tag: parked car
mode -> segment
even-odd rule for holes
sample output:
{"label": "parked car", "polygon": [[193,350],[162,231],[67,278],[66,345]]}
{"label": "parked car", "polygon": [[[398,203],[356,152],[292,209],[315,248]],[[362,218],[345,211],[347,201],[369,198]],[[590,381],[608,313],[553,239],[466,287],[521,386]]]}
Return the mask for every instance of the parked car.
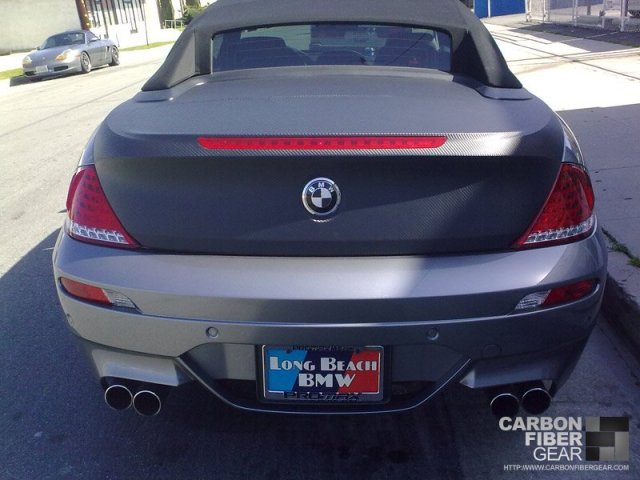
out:
{"label": "parked car", "polygon": [[80,30],[75,30],[57,34],[48,38],[34,51],[25,56],[22,63],[25,76],[32,79],[63,75],[80,72],[89,73],[93,67],[108,65],[114,66],[120,64],[118,48],[111,39],[101,39],[90,31]]}
{"label": "parked car", "polygon": [[65,317],[99,376],[107,405],[148,415],[159,413],[164,395],[173,388],[194,380],[231,405],[247,410],[298,413],[358,413],[402,411],[422,405],[451,383],[492,391],[492,410],[499,415],[515,415],[521,406],[530,414],[542,413],[577,361],[595,323],[605,284],[607,252],[594,210],[594,194],[580,148],[567,125],[513,76],[488,31],[459,0],[411,1],[351,0],[218,0],[187,27],[164,62],[139,93],[110,113],[90,139],[69,187],[66,220],[53,253],[55,283]]}
{"label": "parked car", "polygon": [[630,16],[634,17],[635,18],[640,18],[640,0],[628,0],[627,10]]}

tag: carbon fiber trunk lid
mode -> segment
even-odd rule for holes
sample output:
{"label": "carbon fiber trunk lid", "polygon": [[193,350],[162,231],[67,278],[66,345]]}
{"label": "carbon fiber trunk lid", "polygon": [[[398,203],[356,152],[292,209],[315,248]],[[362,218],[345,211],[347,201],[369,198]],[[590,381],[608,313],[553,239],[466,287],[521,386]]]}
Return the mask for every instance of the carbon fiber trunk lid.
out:
{"label": "carbon fiber trunk lid", "polygon": [[[269,73],[217,76],[197,86],[195,82],[159,93],[143,93],[115,110],[99,129],[94,145],[94,156],[100,179],[111,204],[124,226],[144,247],[172,251],[231,255],[325,256],[430,254],[507,249],[533,221],[552,188],[562,155],[563,134],[555,115],[539,100],[526,96],[517,101],[483,97],[477,90],[444,74],[354,74],[347,69],[341,74],[332,73],[284,75]],[[200,136],[437,135],[448,137],[442,148],[420,150],[296,151],[224,151],[203,149],[196,140]],[[339,186],[342,202],[330,217],[316,217],[303,206],[303,187],[316,178],[329,178]]]}

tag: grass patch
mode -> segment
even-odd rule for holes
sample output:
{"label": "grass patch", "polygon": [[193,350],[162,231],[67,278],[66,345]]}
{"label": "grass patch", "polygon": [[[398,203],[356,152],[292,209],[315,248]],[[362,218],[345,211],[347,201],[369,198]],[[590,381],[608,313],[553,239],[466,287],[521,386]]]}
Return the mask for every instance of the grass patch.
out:
{"label": "grass patch", "polygon": [[632,254],[628,247],[624,244],[619,242],[611,233],[604,229],[603,228],[603,232],[608,239],[609,240],[612,251],[618,252],[623,254],[628,257],[628,264],[637,268],[640,268],[640,258]]}
{"label": "grass patch", "polygon": [[22,68],[17,68],[19,69],[14,69],[2,71],[0,71],[0,80],[10,79],[11,78],[15,77],[20,76],[24,73]]}
{"label": "grass patch", "polygon": [[172,44],[175,42],[173,41],[168,41],[164,42],[158,42],[150,43],[149,45],[145,45],[123,48],[119,50],[121,51],[128,51],[145,50],[162,46]]}

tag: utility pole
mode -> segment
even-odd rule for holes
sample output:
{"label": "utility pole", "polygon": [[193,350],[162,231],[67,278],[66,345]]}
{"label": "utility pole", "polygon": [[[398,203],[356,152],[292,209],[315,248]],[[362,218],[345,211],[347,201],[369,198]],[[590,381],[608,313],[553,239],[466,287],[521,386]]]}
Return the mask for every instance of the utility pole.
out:
{"label": "utility pole", "polygon": [[109,35],[108,24],[107,15],[105,11],[105,5],[107,9],[108,8],[108,4],[106,4],[106,0],[100,0],[100,6],[102,13],[104,23],[105,33],[105,37],[109,39]]}
{"label": "utility pole", "polygon": [[88,14],[86,6],[83,0],[75,0],[81,27],[84,30],[90,30],[91,24]]}
{"label": "utility pole", "polygon": [[147,12],[146,10],[147,6],[145,0],[143,0],[141,5],[142,9],[143,21],[144,22],[145,34],[146,44],[148,48],[149,45],[148,24],[147,21]]}

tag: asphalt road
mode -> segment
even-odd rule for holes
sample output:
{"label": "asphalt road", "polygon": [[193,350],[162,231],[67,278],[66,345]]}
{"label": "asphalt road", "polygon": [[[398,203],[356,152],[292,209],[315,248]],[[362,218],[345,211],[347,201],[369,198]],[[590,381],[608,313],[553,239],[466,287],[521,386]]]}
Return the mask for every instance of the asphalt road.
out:
{"label": "asphalt road", "polygon": [[104,405],[101,391],[61,317],[51,274],[50,254],[64,215],[66,190],[85,141],[106,113],[121,101],[133,95],[158,64],[166,48],[122,57],[122,66],[97,70],[89,74],[15,87],[0,93],[0,318],[0,479],[221,479],[230,478],[273,479],[356,478],[381,479],[594,478],[638,478],[640,466],[640,366],[602,318],[571,378],[555,399],[547,416],[631,416],[631,471],[541,472],[506,471],[504,465],[553,465],[559,462],[537,462],[522,432],[502,432],[488,409],[485,393],[456,386],[425,407],[406,414],[365,417],[299,417],[249,414],[228,408],[196,385],[185,386],[171,393],[159,417],[143,418],[132,412],[113,412]]}

